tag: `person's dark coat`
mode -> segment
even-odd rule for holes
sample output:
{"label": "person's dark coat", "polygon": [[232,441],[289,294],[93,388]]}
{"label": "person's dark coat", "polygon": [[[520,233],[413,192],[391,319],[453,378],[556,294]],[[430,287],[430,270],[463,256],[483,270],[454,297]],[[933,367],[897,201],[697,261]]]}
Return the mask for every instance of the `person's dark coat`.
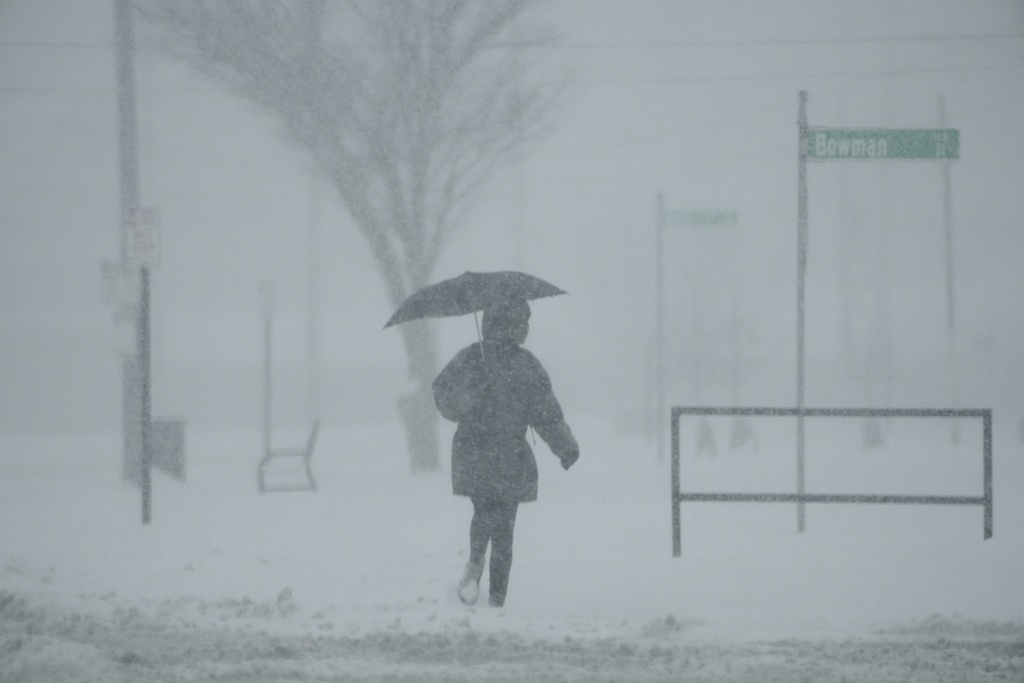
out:
{"label": "person's dark coat", "polygon": [[553,393],[549,376],[537,358],[514,341],[503,338],[489,338],[485,326],[484,340],[461,349],[432,383],[435,403],[443,418],[459,423],[453,438],[451,471],[454,494],[510,502],[527,502],[536,500],[538,491],[538,472],[535,457],[525,435],[531,426],[567,468],[579,455],[578,446]]}

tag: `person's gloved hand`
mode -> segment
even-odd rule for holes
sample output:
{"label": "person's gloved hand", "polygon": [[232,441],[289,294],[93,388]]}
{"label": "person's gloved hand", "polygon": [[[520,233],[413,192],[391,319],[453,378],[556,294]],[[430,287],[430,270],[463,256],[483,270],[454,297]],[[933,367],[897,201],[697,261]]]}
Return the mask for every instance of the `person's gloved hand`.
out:
{"label": "person's gloved hand", "polygon": [[570,451],[564,455],[560,458],[563,469],[567,470],[578,460],[579,456],[579,452],[578,448]]}

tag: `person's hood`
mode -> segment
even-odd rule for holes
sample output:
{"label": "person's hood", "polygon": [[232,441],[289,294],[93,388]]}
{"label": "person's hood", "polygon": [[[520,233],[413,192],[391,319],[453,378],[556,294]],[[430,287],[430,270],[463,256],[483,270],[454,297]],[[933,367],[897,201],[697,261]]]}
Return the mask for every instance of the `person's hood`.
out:
{"label": "person's hood", "polygon": [[528,322],[531,314],[528,303],[524,300],[517,299],[484,310],[482,324],[482,336],[484,340],[492,340],[515,341],[515,330],[523,323]]}

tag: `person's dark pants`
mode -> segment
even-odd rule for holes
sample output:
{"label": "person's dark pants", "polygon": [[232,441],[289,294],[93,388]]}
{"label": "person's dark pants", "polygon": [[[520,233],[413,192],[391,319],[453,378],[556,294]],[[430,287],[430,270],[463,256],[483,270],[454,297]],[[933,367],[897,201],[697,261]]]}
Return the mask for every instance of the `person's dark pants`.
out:
{"label": "person's dark pants", "polygon": [[512,561],[513,535],[518,506],[518,502],[501,501],[473,498],[474,513],[470,529],[470,562],[482,568],[489,541],[491,545],[489,573],[490,593],[490,605],[502,606],[505,600]]}

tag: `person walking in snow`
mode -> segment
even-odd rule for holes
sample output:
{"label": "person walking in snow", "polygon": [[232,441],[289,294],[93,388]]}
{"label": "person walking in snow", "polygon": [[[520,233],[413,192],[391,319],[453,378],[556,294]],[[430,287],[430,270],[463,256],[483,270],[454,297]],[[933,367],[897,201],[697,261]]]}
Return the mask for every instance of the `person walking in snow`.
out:
{"label": "person walking in snow", "polygon": [[477,601],[488,543],[491,547],[489,570],[490,606],[504,606],[512,561],[513,532],[519,504],[538,499],[538,466],[525,434],[531,426],[559,459],[567,471],[579,458],[579,448],[555,396],[546,370],[532,353],[521,347],[528,336],[530,309],[526,300],[514,300],[483,311],[482,340],[459,351],[436,378],[432,386],[436,407],[444,418],[458,423],[453,439],[451,470],[454,495],[470,497],[474,510],[470,528],[470,556],[457,590],[461,601],[471,606]]}

